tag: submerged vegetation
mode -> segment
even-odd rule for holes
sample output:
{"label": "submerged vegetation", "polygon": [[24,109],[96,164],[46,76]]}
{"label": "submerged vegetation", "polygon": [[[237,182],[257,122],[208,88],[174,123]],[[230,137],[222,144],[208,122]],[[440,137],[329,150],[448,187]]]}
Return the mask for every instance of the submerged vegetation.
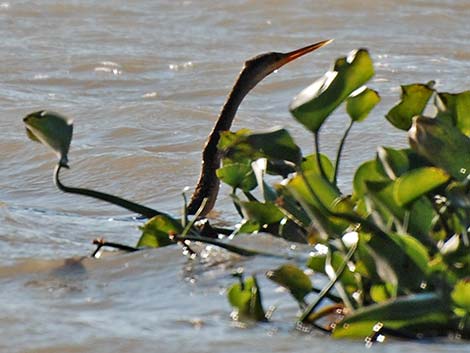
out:
{"label": "submerged vegetation", "polygon": [[[365,338],[369,344],[388,335],[409,338],[448,336],[470,338],[470,119],[470,91],[455,94],[436,91],[432,83],[403,85],[401,100],[386,115],[386,120],[408,135],[409,148],[379,147],[375,158],[360,165],[355,172],[351,196],[343,194],[337,182],[343,147],[353,124],[362,124],[380,100],[380,94],[365,86],[374,74],[373,64],[367,50],[359,49],[348,56],[337,59],[332,69],[294,98],[289,108],[291,115],[312,134],[315,152],[305,156],[288,131],[282,128],[260,132],[244,129],[237,132],[222,132],[218,147],[223,157],[223,166],[217,170],[217,177],[231,188],[232,201],[242,220],[234,229],[218,229],[197,214],[191,218],[184,211],[181,219],[114,196],[91,190],[67,187],[59,181],[59,170],[69,167],[67,156],[72,136],[72,123],[58,114],[45,111],[30,114],[24,120],[30,137],[50,147],[57,153],[59,161],[54,174],[56,184],[61,190],[97,198],[124,207],[150,219],[141,227],[142,235],[135,247],[97,241],[98,249],[93,255],[97,256],[103,246],[112,246],[128,251],[166,246],[179,242],[192,256],[191,242],[211,243],[243,256],[278,256],[235,246],[222,237],[231,238],[243,233],[265,232],[289,241],[309,244],[312,250],[303,266],[289,262],[266,273],[269,279],[288,289],[301,310],[297,325],[300,330],[318,329],[337,337]],[[228,299],[240,320],[267,321],[268,317],[262,303],[262,291],[255,277],[236,273],[239,280],[228,289]],[[334,161],[319,151],[319,138],[323,124],[341,104],[345,106],[350,119]],[[327,283],[323,288],[315,288],[307,271],[325,276]]]}

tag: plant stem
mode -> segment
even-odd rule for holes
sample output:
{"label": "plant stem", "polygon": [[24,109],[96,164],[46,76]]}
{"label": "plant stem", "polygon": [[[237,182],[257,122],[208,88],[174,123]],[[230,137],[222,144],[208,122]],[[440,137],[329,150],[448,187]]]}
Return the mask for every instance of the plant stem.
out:
{"label": "plant stem", "polygon": [[357,242],[350,249],[345,258],[343,262],[339,267],[337,272],[335,274],[330,280],[330,281],[322,290],[314,302],[313,301],[299,319],[300,323],[306,323],[308,320],[308,318],[314,311],[331,290],[341,276],[345,269],[346,269],[347,263],[351,259],[355,252],[357,248]]}
{"label": "plant stem", "polygon": [[334,176],[333,181],[334,185],[337,185],[337,179],[339,168],[339,167],[341,156],[344,146],[346,139],[353,125],[354,121],[352,120],[351,120],[349,125],[345,131],[343,136],[340,142],[340,144],[338,148],[336,159],[334,172]]}
{"label": "plant stem", "polygon": [[329,181],[323,168],[323,166],[321,162],[320,148],[319,137],[319,133],[317,130],[314,134],[315,146],[315,150],[316,158],[319,170],[322,177],[327,181]]}
{"label": "plant stem", "polygon": [[55,167],[54,174],[54,181],[57,187],[62,191],[68,193],[79,194],[85,196],[91,197],[97,199],[116,205],[146,217],[150,219],[151,218],[158,215],[165,215],[165,214],[156,210],[147,207],[122,198],[109,194],[93,190],[81,188],[70,187],[63,185],[59,179],[60,170],[63,166],[59,164]]}
{"label": "plant stem", "polygon": [[271,253],[250,249],[243,248],[216,240],[216,239],[199,236],[189,236],[191,235],[184,236],[176,235],[171,238],[177,241],[182,241],[187,240],[200,242],[217,246],[222,248],[228,251],[235,253],[239,255],[250,257],[259,255],[269,257],[288,259],[292,259],[292,256],[279,254]]}

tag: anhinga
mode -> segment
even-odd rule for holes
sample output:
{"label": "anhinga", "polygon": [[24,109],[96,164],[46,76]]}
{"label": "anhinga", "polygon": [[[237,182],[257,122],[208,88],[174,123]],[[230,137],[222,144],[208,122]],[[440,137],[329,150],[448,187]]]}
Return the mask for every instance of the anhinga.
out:
{"label": "anhinga", "polygon": [[[188,214],[197,214],[204,217],[214,206],[219,188],[219,181],[216,175],[216,170],[220,167],[221,156],[217,148],[220,132],[229,130],[238,108],[246,95],[264,78],[277,69],[301,56],[313,51],[331,42],[331,40],[326,40],[286,53],[272,52],[260,55],[246,61],[222,109],[214,127],[209,136],[204,148],[202,156],[202,167],[200,177],[188,207]],[[67,156],[73,129],[72,122],[56,113],[47,111],[39,111],[30,114],[24,118],[28,134],[31,139],[41,142],[50,147],[59,155],[59,161],[54,172],[54,181],[58,188],[64,192],[83,195],[104,201],[119,206],[148,218],[164,214],[156,210],[113,195],[89,189],[69,187],[61,183],[59,175],[62,168],[68,168]],[[199,209],[204,204],[203,210]]]}
{"label": "anhinga", "polygon": [[251,59],[247,60],[224,104],[215,125],[212,130],[205,144],[202,154],[202,166],[200,176],[196,187],[188,206],[188,214],[195,214],[201,206],[204,199],[208,199],[200,216],[206,215],[214,206],[217,196],[219,188],[219,181],[216,175],[216,171],[220,166],[221,156],[218,151],[217,146],[221,132],[229,130],[238,108],[245,97],[257,84],[267,76],[284,65],[331,42],[331,40],[326,40],[286,53],[272,52],[259,55]]}

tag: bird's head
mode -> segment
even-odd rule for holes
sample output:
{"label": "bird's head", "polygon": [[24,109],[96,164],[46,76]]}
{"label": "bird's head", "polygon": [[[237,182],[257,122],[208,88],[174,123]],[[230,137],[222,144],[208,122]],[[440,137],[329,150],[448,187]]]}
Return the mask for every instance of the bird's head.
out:
{"label": "bird's head", "polygon": [[302,56],[326,45],[333,41],[331,40],[325,40],[287,53],[271,52],[258,55],[246,61],[243,69],[240,75],[240,79],[243,79],[247,85],[248,91],[254,87],[267,76],[284,65]]}

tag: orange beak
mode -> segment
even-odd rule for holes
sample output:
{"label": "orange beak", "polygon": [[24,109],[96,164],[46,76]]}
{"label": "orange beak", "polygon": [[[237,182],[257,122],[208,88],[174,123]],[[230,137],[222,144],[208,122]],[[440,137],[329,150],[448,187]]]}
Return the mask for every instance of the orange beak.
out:
{"label": "orange beak", "polygon": [[334,39],[328,39],[330,40],[326,40],[304,47],[287,53],[283,53],[283,59],[281,59],[279,63],[279,67],[280,67],[302,56],[331,43]]}

